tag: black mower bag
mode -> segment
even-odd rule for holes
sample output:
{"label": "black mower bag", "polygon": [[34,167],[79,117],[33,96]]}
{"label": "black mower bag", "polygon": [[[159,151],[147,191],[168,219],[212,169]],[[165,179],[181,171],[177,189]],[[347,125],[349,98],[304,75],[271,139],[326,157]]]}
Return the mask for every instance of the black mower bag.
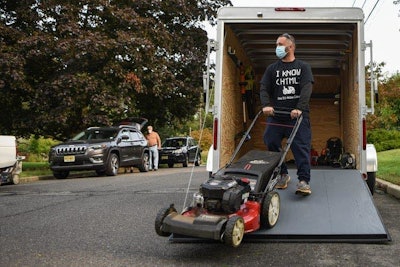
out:
{"label": "black mower bag", "polygon": [[250,192],[260,193],[263,192],[269,181],[282,156],[282,152],[276,152],[257,150],[251,150],[241,158],[226,168],[221,170],[210,179],[201,185],[200,191],[204,198],[204,207],[211,212],[216,212],[233,213],[239,210],[245,199],[249,197]]}
{"label": "black mower bag", "polygon": [[283,152],[276,152],[261,150],[250,150],[246,154],[226,168],[221,170],[217,175],[229,176],[239,178],[245,178],[249,179],[252,191],[256,193],[260,193],[263,192],[269,181],[275,169],[278,165],[281,159]]}

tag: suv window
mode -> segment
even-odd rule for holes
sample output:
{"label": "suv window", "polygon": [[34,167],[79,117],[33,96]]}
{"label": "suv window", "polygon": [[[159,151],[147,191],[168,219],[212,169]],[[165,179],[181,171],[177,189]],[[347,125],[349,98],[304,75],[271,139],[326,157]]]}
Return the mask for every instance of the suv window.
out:
{"label": "suv window", "polygon": [[113,139],[117,134],[118,133],[117,130],[113,129],[89,129],[80,133],[73,138],[71,139],[74,140],[96,140]]}
{"label": "suv window", "polygon": [[189,146],[195,146],[196,144],[194,140],[193,139],[189,139]]}
{"label": "suv window", "polygon": [[129,139],[123,141],[132,141],[132,138],[128,129],[122,129],[120,133],[120,136],[118,137],[127,136],[129,137]]}
{"label": "suv window", "polygon": [[130,131],[130,139],[133,141],[141,141],[143,138],[142,137],[138,132],[134,131]]}

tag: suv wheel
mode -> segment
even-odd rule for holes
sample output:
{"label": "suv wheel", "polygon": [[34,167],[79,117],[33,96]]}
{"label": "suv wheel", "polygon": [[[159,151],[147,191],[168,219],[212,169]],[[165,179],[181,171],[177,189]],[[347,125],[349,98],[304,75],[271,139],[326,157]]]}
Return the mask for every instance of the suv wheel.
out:
{"label": "suv wheel", "polygon": [[200,166],[201,164],[201,156],[199,153],[196,158],[195,165],[196,166]]}
{"label": "suv wheel", "polygon": [[54,171],[53,174],[54,177],[58,179],[64,179],[68,177],[69,173],[69,171]]}
{"label": "suv wheel", "polygon": [[106,170],[106,174],[110,176],[115,176],[118,174],[119,164],[119,159],[116,153],[111,153],[109,159],[107,163]]}
{"label": "suv wheel", "polygon": [[96,170],[97,177],[98,176],[104,176],[105,174],[105,170],[101,169],[103,170]]}
{"label": "suv wheel", "polygon": [[148,153],[144,153],[143,156],[141,163],[139,166],[139,171],[142,172],[148,172],[149,168],[149,155]]}

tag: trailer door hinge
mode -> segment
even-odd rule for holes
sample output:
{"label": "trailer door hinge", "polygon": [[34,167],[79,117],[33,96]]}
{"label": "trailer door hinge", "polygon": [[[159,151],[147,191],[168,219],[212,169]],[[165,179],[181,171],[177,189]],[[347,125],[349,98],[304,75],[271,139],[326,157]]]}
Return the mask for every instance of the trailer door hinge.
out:
{"label": "trailer door hinge", "polygon": [[361,50],[364,51],[369,47],[372,47],[372,42],[366,43],[368,42],[363,41],[361,44]]}

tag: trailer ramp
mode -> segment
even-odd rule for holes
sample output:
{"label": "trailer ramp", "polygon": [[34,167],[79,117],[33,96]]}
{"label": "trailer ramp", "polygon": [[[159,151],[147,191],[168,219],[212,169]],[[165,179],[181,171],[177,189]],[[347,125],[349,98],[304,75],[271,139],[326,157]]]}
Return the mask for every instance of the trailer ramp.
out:
{"label": "trailer ramp", "polygon": [[263,229],[245,236],[246,240],[295,241],[312,241],[319,242],[323,241],[332,242],[386,242],[391,240],[390,236],[383,223],[372,197],[366,184],[362,179],[358,170],[327,169],[313,169],[311,172],[311,182],[312,194],[308,196],[302,196],[294,194],[297,182],[295,170],[290,170],[290,174],[292,179],[287,189],[278,191],[281,197],[280,219],[274,228],[267,230]]}
{"label": "trailer ramp", "polygon": [[[278,191],[281,198],[281,204],[279,221],[273,229],[262,229],[245,235],[244,242],[331,242],[368,243],[384,243],[392,240],[384,225],[367,186],[362,179],[358,170],[328,169],[311,169],[311,182],[312,194],[308,196],[295,195],[297,181],[296,176],[296,170],[290,169],[289,174],[292,178],[287,189]],[[176,235],[171,235],[170,242],[204,242],[207,240]]]}

